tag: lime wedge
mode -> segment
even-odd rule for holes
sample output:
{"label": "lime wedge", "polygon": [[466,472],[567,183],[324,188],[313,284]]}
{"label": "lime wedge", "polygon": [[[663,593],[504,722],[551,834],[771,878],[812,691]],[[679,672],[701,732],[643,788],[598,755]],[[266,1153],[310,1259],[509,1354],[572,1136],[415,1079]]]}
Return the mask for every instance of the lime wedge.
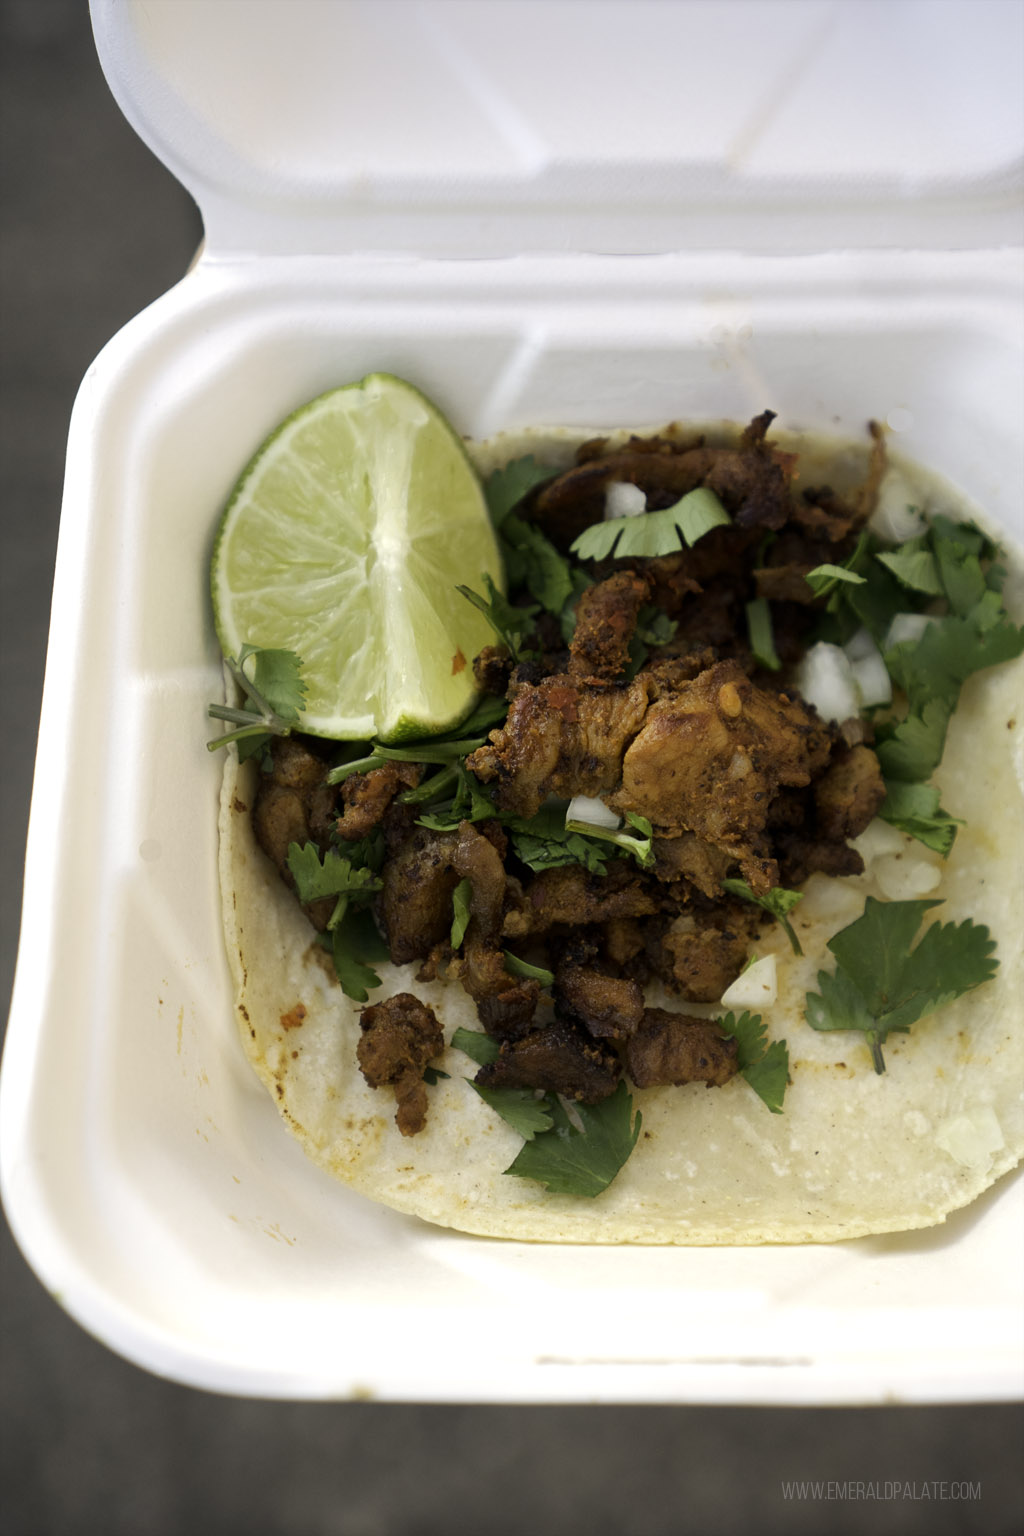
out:
{"label": "lime wedge", "polygon": [[472,660],[494,638],[485,617],[455,589],[462,583],[483,593],[485,572],[503,590],[501,560],[479,480],[455,431],[435,407],[411,385],[383,373],[321,395],[289,417],[256,452],[230,497],[217,534],[210,574],[217,635],[225,654],[236,657],[242,644],[289,649],[300,655],[308,691],[302,730],[329,738],[401,740],[452,729],[470,710],[476,697]]}

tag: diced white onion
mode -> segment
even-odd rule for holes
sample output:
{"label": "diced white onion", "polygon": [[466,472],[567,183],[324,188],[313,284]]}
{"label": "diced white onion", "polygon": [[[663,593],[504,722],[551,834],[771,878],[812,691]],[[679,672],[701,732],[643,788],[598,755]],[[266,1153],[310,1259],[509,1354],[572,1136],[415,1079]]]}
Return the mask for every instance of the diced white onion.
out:
{"label": "diced white onion", "polygon": [[601,799],[582,795],[574,797],[570,802],[566,814],[566,822],[573,821],[584,822],[604,829],[615,830],[621,825],[622,818],[608,807]]}
{"label": "diced white onion", "polygon": [[890,900],[910,900],[927,894],[939,885],[942,874],[937,867],[921,859],[896,854],[879,857],[872,865],[871,873],[885,897]]}
{"label": "diced white onion", "polygon": [[936,1144],[962,1166],[973,1169],[987,1170],[991,1165],[995,1153],[1004,1148],[1005,1140],[1000,1123],[993,1109],[987,1105],[977,1105],[958,1115],[940,1122],[934,1134]]}
{"label": "diced white onion", "polygon": [[776,955],[772,954],[759,958],[736,978],[722,995],[721,1003],[729,1008],[758,1009],[773,1005],[778,998]]}
{"label": "diced white onion", "polygon": [[917,536],[924,529],[924,518],[913,504],[920,496],[898,468],[890,467],[880,485],[876,506],[870,521],[870,528],[885,542],[900,543]]}
{"label": "diced white onion", "polygon": [[897,828],[876,816],[859,836],[852,840],[850,845],[860,854],[866,866],[871,866],[878,858],[903,853],[905,845],[904,837]]}
{"label": "diced white onion", "polygon": [[894,615],[882,646],[883,651],[887,651],[899,644],[906,642],[914,643],[920,639],[929,625],[936,621],[932,616],[913,612],[905,612]]}
{"label": "diced white onion", "polygon": [[807,651],[797,670],[795,682],[800,694],[809,703],[815,706],[824,720],[840,722],[857,715],[860,710],[852,665],[841,647],[825,642],[818,642]]}
{"label": "diced white onion", "polygon": [[646,494],[640,487],[628,482],[611,482],[606,486],[604,513],[605,520],[638,515],[646,511]]}
{"label": "diced white onion", "polygon": [[860,628],[843,649],[851,664],[854,683],[862,708],[889,703],[892,697],[891,680],[882,656],[872,636],[866,628]]}

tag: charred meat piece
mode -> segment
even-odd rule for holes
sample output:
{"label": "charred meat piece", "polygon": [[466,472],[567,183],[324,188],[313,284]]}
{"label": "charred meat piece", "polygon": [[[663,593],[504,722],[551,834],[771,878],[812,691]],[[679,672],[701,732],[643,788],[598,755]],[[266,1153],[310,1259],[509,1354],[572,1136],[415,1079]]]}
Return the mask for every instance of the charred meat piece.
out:
{"label": "charred meat piece", "polygon": [[378,914],[395,964],[402,964],[427,957],[433,948],[449,936],[453,914],[453,892],[460,879],[452,862],[459,835],[454,832],[437,833],[418,827],[404,842],[397,853],[386,861],[381,872],[382,888],[378,902]]}
{"label": "charred meat piece", "polygon": [[750,941],[749,923],[744,920],[734,926],[711,924],[701,927],[692,916],[684,915],[672,922],[661,937],[661,954],[656,957],[655,969],[670,989],[690,1001],[706,1003],[717,1002],[743,969]]}
{"label": "charred meat piece", "polygon": [[353,842],[365,838],[381,821],[397,794],[418,784],[423,774],[423,766],[415,763],[387,762],[380,767],[364,773],[353,774],[343,782],[341,789],[344,811],[337,821],[334,829],[338,837]]}
{"label": "charred meat piece", "polygon": [[[270,770],[260,774],[252,814],[253,830],[259,845],[275,865],[285,882],[294,889],[294,879],[287,863],[289,847],[293,842],[303,846],[312,840],[322,847],[326,844],[328,827],[333,824],[336,791],[326,783],[327,763],[298,737],[278,737],[273,741],[270,751]],[[323,930],[336,905],[334,898],[326,898],[304,908],[316,928]]]}
{"label": "charred meat piece", "polygon": [[496,1060],[480,1069],[474,1080],[482,1086],[531,1088],[559,1094],[568,1099],[587,1104],[596,1103],[614,1092],[621,1074],[619,1059],[610,1048],[591,1039],[571,1022],[559,1020],[516,1041],[504,1043]]}
{"label": "charred meat piece", "polygon": [[478,1017],[488,1033],[499,1039],[518,1039],[531,1029],[540,996],[540,984],[536,979],[513,976],[506,968],[504,952],[495,944],[469,934],[463,947],[463,956],[453,961],[449,974],[456,977],[476,1004]]}
{"label": "charred meat piece", "polygon": [[711,900],[721,896],[721,883],[733,861],[730,854],[705,841],[692,832],[681,832],[678,836],[654,838],[652,844],[655,860],[655,874],[660,881],[668,883],[684,879]]}
{"label": "charred meat piece", "polygon": [[615,809],[643,814],[662,835],[687,830],[739,861],[742,872],[755,891],[765,890],[772,880],[761,843],[771,801],[780,785],[805,785],[828,762],[830,735],[814,713],[799,699],[755,687],[735,661],[716,664],[674,694],[658,700],[649,710],[642,729],[624,755],[621,788],[606,800]]}
{"label": "charred meat piece", "polygon": [[635,631],[640,610],[649,597],[649,583],[633,571],[622,571],[584,590],[576,609],[576,624],[570,647],[569,676],[591,682],[600,680],[613,681],[625,671],[630,661],[629,646]]}
{"label": "charred meat piece", "polygon": [[397,1101],[396,1124],[404,1137],[419,1133],[426,1121],[427,1096],[423,1078],[425,1067],[444,1049],[444,1037],[433,1010],[408,992],[399,994],[363,1009],[360,1016],[361,1034],[357,1047],[357,1058],[363,1077],[372,1088],[392,1086]]}
{"label": "charred meat piece", "polygon": [[598,969],[566,959],[560,963],[555,973],[555,1000],[562,1013],[583,1025],[593,1038],[624,1039],[637,1027],[643,1011],[643,992],[638,982],[622,977],[606,976]]}
{"label": "charred meat piece", "polygon": [[506,839],[497,822],[490,824],[491,837],[486,836],[469,822],[463,821],[459,826],[455,846],[452,853],[452,865],[459,878],[468,878],[471,885],[470,908],[471,934],[493,942],[501,933],[506,884],[503,856],[506,850]]}
{"label": "charred meat piece", "polygon": [[872,446],[865,482],[849,497],[842,497],[830,487],[808,488],[794,507],[794,521],[808,531],[837,543],[859,529],[869,518],[876,505],[879,488],[887,467],[887,459],[884,434],[877,422],[869,422],[869,428],[872,438]]}
{"label": "charred meat piece", "polygon": [[473,665],[474,676],[478,687],[482,692],[503,697],[508,687],[513,665],[512,659],[503,646],[488,645],[474,658]]}
{"label": "charred meat piece", "polygon": [[525,889],[525,908],[530,917],[530,932],[543,932],[557,925],[572,926],[599,924],[618,917],[642,917],[658,912],[658,902],[649,883],[643,880],[633,866],[620,862],[608,866],[605,875],[592,875],[577,864],[542,870]]}
{"label": "charred meat piece", "polygon": [[877,757],[872,749],[864,744],[837,751],[826,770],[814,783],[814,793],[817,832],[826,841],[842,841],[859,836],[878,812],[886,796],[886,789]]}
{"label": "charred meat piece", "polygon": [[737,1044],[734,1038],[723,1036],[714,1022],[657,1008],[644,1009],[641,1023],[626,1043],[626,1071],[637,1087],[644,1088],[704,1081],[708,1086],[721,1086],[737,1073]]}
{"label": "charred meat piece", "polygon": [[847,839],[858,836],[878,812],[885,797],[885,787],[877,757],[871,748],[862,742],[847,745],[840,734],[827,769],[807,789],[783,791],[772,805],[769,824],[783,884],[798,887],[815,872],[835,877],[855,875],[864,871],[860,853],[847,845]]}
{"label": "charred meat piece", "polygon": [[502,728],[491,732],[489,742],[465,759],[467,767],[483,782],[496,782],[498,807],[525,817],[534,815],[548,794],[569,798],[577,794],[596,796],[618,784],[624,751],[643,723],[649,688],[640,676],[627,685],[591,687],[564,676],[554,676],[536,684],[513,685],[508,718]]}
{"label": "charred meat piece", "polygon": [[532,499],[532,514],[558,546],[565,549],[589,526],[602,518],[607,488],[612,483],[632,483],[645,491],[649,510],[668,507],[702,484],[715,492],[740,528],[780,529],[790,514],[792,503],[789,487],[795,457],[768,446],[764,438],[775,414],[767,411],[752,420],[735,446],[710,446],[700,442],[686,444],[661,437],[655,440],[632,439],[622,447],[595,454],[587,444],[577,465],[543,485]]}

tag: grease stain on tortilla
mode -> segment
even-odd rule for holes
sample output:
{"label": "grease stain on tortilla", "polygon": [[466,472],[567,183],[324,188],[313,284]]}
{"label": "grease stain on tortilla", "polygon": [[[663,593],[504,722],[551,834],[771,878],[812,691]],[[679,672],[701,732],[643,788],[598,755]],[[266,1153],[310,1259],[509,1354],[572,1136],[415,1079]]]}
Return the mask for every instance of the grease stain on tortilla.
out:
{"label": "grease stain on tortilla", "polygon": [[275,1223],[263,1228],[264,1233],[276,1241],[283,1242],[289,1246],[295,1246],[297,1242],[296,1238],[289,1236],[282,1231],[277,1223]]}

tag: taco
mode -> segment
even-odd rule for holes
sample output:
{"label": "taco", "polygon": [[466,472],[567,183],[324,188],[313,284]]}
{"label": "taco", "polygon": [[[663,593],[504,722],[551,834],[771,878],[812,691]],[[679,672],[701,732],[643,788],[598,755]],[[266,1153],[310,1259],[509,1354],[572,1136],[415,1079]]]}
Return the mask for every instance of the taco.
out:
{"label": "taco", "polygon": [[458,754],[317,742],[297,729],[226,765],[220,820],[224,930],[244,1048],[290,1129],[321,1168],[374,1201],[465,1232],[535,1241],[704,1244],[824,1242],[937,1224],[1015,1166],[1023,1153],[1024,775],[1020,706],[1024,636],[1004,610],[1020,601],[1021,560],[998,549],[950,488],[910,465],[890,465],[877,430],[868,446],[768,438],[770,412],[745,428],[570,439],[564,432],[469,447],[487,483],[510,575],[507,599],[490,586],[466,596],[491,618],[496,640],[473,661],[484,707],[459,731]]}

